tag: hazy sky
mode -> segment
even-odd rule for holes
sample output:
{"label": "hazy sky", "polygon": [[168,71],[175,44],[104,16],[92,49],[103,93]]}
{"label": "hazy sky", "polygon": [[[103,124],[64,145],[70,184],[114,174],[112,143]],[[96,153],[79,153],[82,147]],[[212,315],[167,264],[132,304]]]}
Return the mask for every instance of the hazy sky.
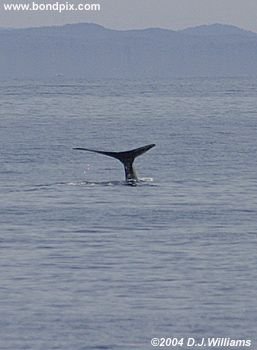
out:
{"label": "hazy sky", "polygon": [[157,27],[177,29],[203,24],[220,23],[224,23],[236,25],[243,28],[257,32],[257,0],[58,0],[64,3],[68,2],[76,5],[80,3],[100,3],[101,7],[101,12],[64,12],[61,14],[54,12],[38,11],[34,12],[8,12],[3,10],[3,3],[32,3],[32,1],[43,4],[47,3],[54,4],[57,0],[0,0],[0,27],[24,27],[50,25],[58,25],[67,23],[86,22],[92,22],[100,24],[110,28],[119,29]]}

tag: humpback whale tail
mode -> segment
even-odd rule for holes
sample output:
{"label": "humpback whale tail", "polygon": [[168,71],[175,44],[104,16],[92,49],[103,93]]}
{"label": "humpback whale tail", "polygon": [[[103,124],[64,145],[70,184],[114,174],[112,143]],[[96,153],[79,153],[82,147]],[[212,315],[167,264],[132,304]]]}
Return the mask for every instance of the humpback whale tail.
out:
{"label": "humpback whale tail", "polygon": [[72,148],[75,150],[79,150],[93,152],[101,154],[112,157],[117,159],[124,165],[126,181],[131,184],[135,183],[138,179],[135,171],[133,165],[135,158],[141,155],[149,150],[155,146],[155,144],[150,144],[139,148],[127,151],[121,152],[110,152],[100,151],[92,149],[82,148]]}

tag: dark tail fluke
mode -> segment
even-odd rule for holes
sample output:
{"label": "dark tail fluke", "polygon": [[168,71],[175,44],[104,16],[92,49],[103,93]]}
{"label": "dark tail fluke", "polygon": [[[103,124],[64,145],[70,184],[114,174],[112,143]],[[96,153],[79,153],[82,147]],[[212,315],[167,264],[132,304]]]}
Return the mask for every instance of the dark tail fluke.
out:
{"label": "dark tail fluke", "polygon": [[136,173],[133,167],[133,163],[136,157],[140,156],[141,155],[149,150],[155,146],[155,144],[151,144],[139,148],[127,151],[121,152],[107,152],[84,148],[74,148],[72,149],[79,150],[93,152],[101,154],[115,158],[122,162],[124,166],[126,179],[127,182],[134,182],[138,180]]}

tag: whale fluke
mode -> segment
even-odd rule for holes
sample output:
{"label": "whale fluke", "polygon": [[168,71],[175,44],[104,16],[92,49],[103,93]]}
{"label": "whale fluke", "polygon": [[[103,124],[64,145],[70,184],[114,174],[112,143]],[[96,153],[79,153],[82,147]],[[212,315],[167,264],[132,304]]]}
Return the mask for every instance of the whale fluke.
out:
{"label": "whale fluke", "polygon": [[77,147],[79,148],[72,148],[75,150],[79,150],[93,152],[101,154],[118,159],[124,166],[125,172],[125,176],[127,183],[133,184],[134,183],[138,181],[138,179],[135,171],[133,165],[135,158],[141,155],[149,150],[155,146],[155,144],[150,144],[139,148],[127,151],[121,152],[109,152],[96,150],[92,149],[83,148]]}

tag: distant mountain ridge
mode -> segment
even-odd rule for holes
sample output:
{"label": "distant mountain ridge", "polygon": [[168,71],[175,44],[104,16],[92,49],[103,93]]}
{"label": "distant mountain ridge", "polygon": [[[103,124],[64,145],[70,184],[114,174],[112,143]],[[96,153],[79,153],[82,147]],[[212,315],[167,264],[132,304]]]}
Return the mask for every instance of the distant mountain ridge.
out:
{"label": "distant mountain ridge", "polygon": [[257,36],[257,33],[251,32],[253,31],[248,31],[244,29],[242,29],[233,25],[229,25],[214,23],[216,24],[206,25],[202,25],[195,27],[190,27],[183,30],[180,30],[180,32],[185,34],[200,35],[214,36],[227,35],[244,35]]}
{"label": "distant mountain ridge", "polygon": [[49,79],[61,76],[70,79],[82,78],[87,79],[149,79],[204,76],[247,76],[257,75],[257,33],[247,31],[234,26],[217,24],[200,26],[177,31],[158,28],[153,28],[133,30],[118,30],[108,29],[96,24],[88,23],[80,23],[61,26],[29,28],[19,29],[0,29],[0,79]]}

